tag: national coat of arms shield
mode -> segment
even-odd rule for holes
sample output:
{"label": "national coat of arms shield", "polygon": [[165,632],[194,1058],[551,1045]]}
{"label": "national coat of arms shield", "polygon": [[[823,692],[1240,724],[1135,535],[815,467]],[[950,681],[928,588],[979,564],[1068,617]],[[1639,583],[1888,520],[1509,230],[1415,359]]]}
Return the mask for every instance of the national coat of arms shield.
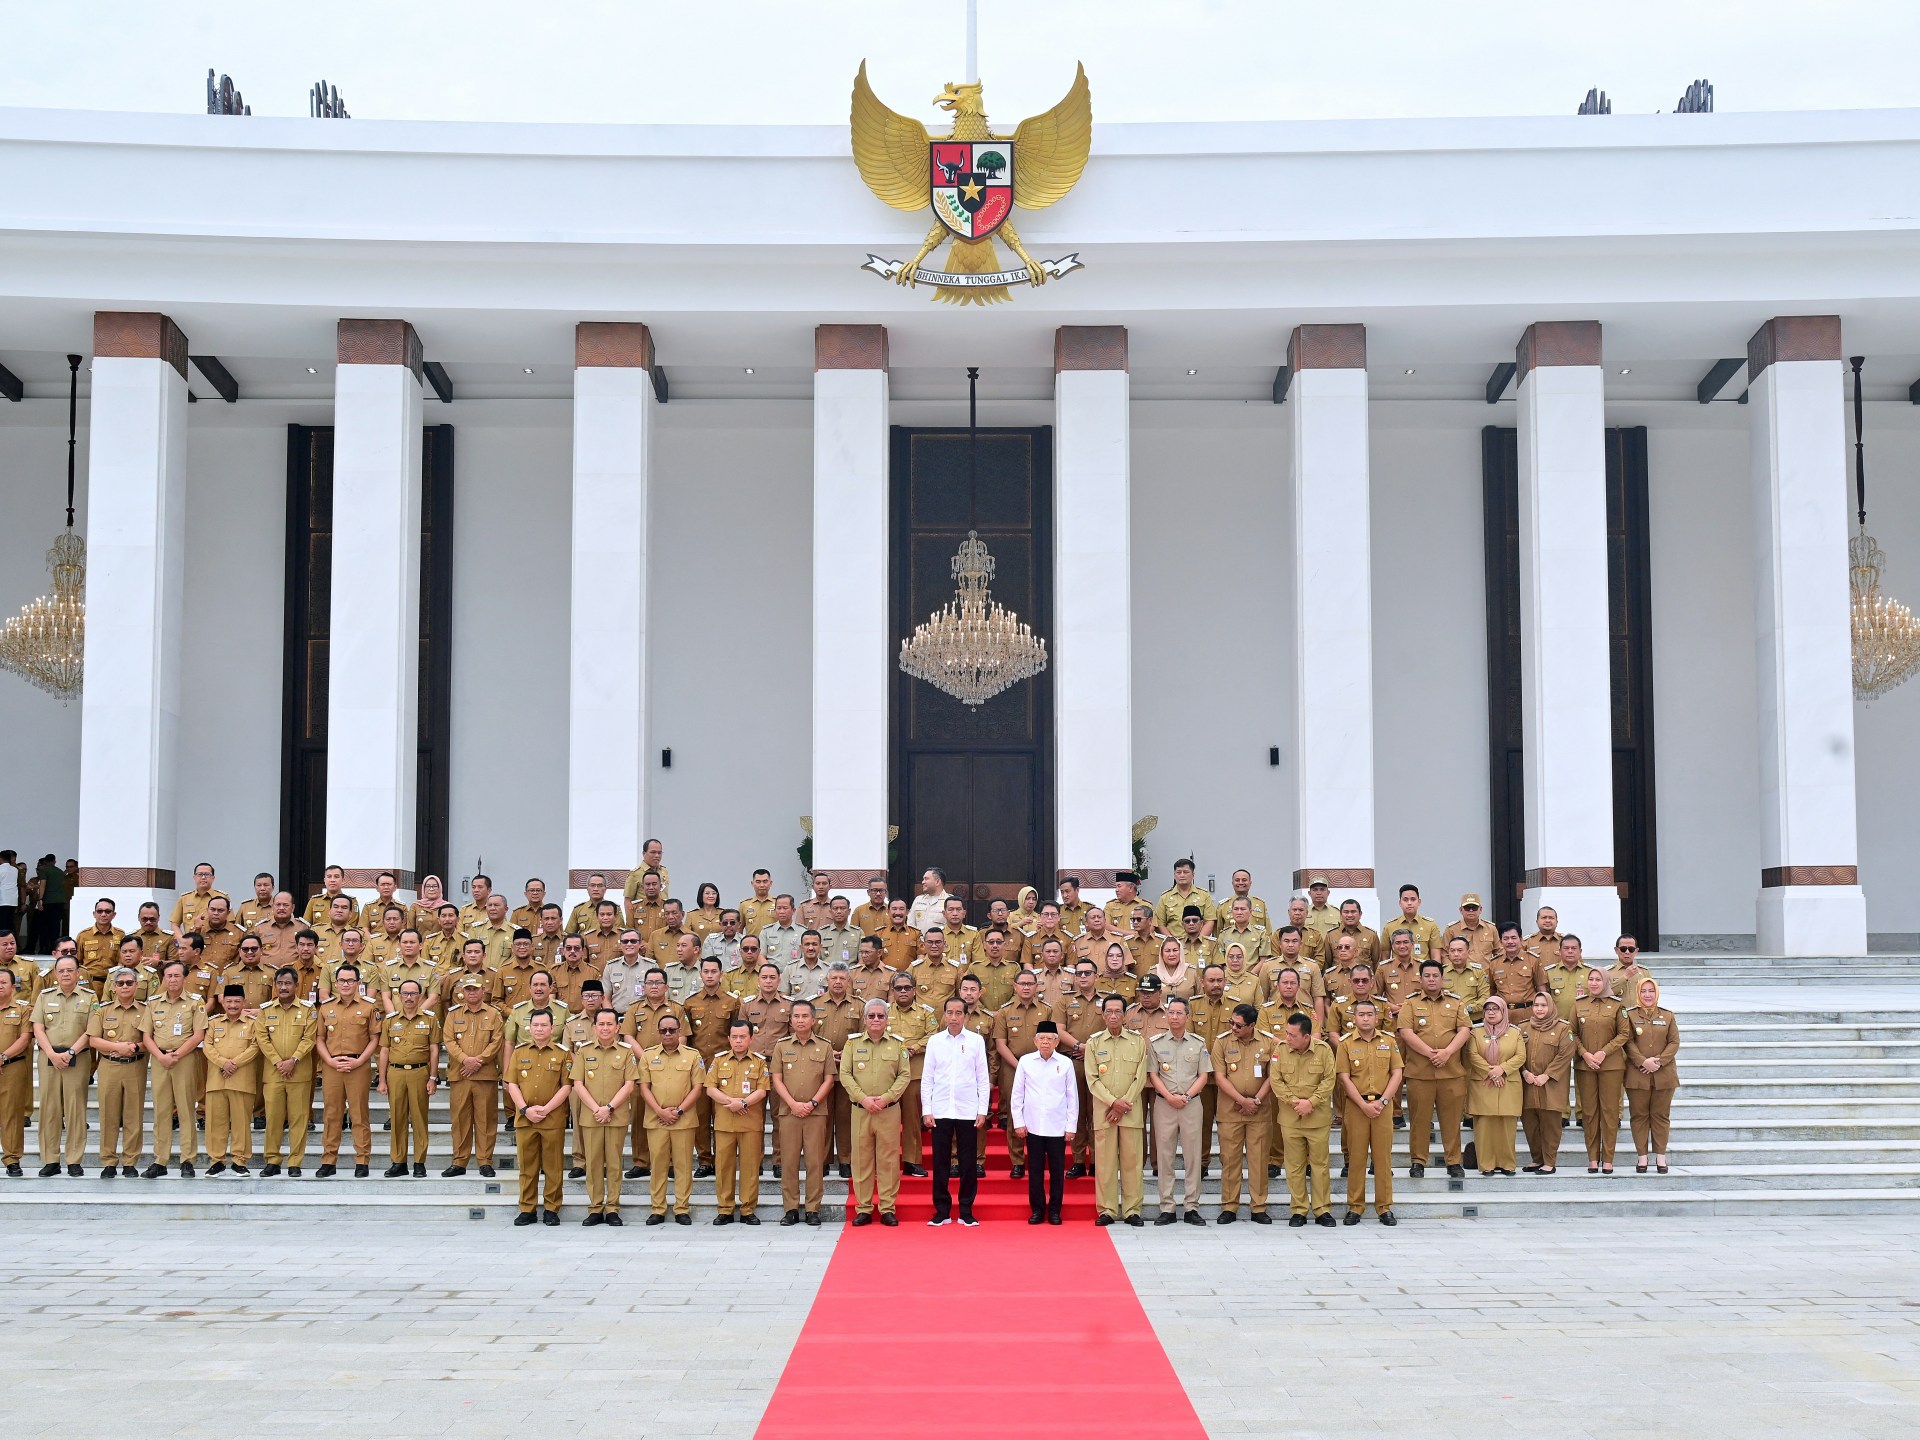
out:
{"label": "national coat of arms shield", "polygon": [[1014,151],[1011,141],[935,141],[930,144],[930,180],[933,209],[945,226],[962,239],[977,240],[987,237],[1008,218],[1012,204]]}

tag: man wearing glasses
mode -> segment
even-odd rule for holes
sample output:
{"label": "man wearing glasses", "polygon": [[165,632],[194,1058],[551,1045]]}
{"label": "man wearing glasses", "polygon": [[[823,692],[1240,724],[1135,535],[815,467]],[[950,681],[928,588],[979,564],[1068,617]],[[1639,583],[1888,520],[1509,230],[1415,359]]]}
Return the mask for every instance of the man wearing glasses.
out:
{"label": "man wearing glasses", "polygon": [[1637,958],[1640,948],[1636,937],[1630,934],[1621,934],[1615,944],[1616,963],[1606,971],[1609,990],[1630,1007],[1638,1003],[1638,987],[1642,981],[1653,978],[1650,972],[1638,964]]}
{"label": "man wearing glasses", "polygon": [[1460,905],[1460,920],[1448,926],[1442,937],[1443,946],[1456,937],[1466,938],[1468,946],[1468,958],[1484,966],[1492,957],[1498,945],[1497,935],[1493,927],[1483,922],[1481,897],[1475,893],[1462,894]]}
{"label": "man wearing glasses", "polygon": [[94,925],[74,936],[78,951],[81,983],[97,997],[105,997],[108,973],[117,962],[118,951],[125,934],[113,924],[117,908],[112,900],[102,897],[93,905]]}
{"label": "man wearing glasses", "polygon": [[132,1177],[144,1145],[144,1118],[147,1070],[143,1041],[148,1027],[147,1011],[138,994],[139,976],[133,969],[119,965],[109,975],[109,1000],[94,1009],[88,1021],[88,1048],[100,1057],[98,1097],[101,1129],[100,1155],[102,1179],[112,1179],[121,1170]]}

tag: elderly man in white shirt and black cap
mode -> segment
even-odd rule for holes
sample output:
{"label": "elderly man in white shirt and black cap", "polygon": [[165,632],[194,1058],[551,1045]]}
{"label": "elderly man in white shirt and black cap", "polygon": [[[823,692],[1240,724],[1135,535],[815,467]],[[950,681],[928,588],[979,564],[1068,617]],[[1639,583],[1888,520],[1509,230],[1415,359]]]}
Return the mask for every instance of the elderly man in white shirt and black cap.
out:
{"label": "elderly man in white shirt and black cap", "polygon": [[934,1213],[928,1224],[934,1228],[948,1223],[951,1213],[950,1176],[953,1153],[957,1148],[960,1159],[959,1220],[963,1226],[975,1226],[972,1209],[977,1190],[976,1137],[985,1122],[991,1095],[984,1038],[968,1029],[966,1002],[956,995],[945,1000],[943,1012],[944,1027],[928,1038],[921,1082],[922,1114],[931,1122],[933,1131],[932,1194]]}
{"label": "elderly man in white shirt and black cap", "polygon": [[1011,1101],[1011,1118],[1016,1134],[1026,1141],[1030,1215],[1027,1223],[1061,1225],[1066,1136],[1074,1132],[1078,1119],[1078,1083],[1072,1063],[1056,1053],[1059,1041],[1058,1025],[1051,1019],[1040,1021],[1035,1028],[1035,1050],[1019,1059]]}

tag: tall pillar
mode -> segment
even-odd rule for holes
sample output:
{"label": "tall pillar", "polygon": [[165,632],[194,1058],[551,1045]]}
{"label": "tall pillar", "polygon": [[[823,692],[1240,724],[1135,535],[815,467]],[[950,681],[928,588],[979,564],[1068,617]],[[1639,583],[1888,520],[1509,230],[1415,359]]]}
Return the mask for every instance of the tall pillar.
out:
{"label": "tall pillar", "polygon": [[888,630],[889,526],[888,455],[889,390],[887,330],[879,325],[823,325],[816,328],[812,566],[812,806],[814,867],[830,873],[832,892],[861,900],[869,878],[887,873],[889,813],[889,690],[893,673]]}
{"label": "tall pillar", "polygon": [[1538,906],[1555,907],[1562,932],[1580,935],[1589,953],[1605,955],[1619,932],[1620,909],[1614,874],[1611,685],[1601,328],[1597,322],[1544,322],[1528,327],[1518,346],[1519,525],[1526,890],[1521,900],[1521,923],[1529,925]]}
{"label": "tall pillar", "polygon": [[1294,664],[1298,790],[1295,889],[1303,889],[1314,876],[1326,876],[1336,905],[1349,897],[1359,901],[1366,924],[1379,924],[1375,853],[1368,397],[1364,326],[1344,324],[1296,326],[1288,344],[1288,418],[1293,489],[1296,631]]}
{"label": "tall pillar", "polygon": [[[396,319],[344,319],[338,322],[334,444],[333,535],[329,646],[326,862],[344,867],[348,891],[370,899],[378,873],[392,869],[403,892],[413,892],[417,810],[419,614],[423,421],[422,347],[411,324]],[[289,876],[282,880],[297,896],[319,876]]]}
{"label": "tall pillar", "polygon": [[656,400],[651,375],[654,360],[649,329],[642,323],[589,323],[577,324],[574,382],[569,700],[568,875],[565,910],[585,900],[589,875],[603,872],[611,895],[618,898],[629,869],[639,863],[647,825],[648,729],[647,701],[649,493]]}
{"label": "tall pillar", "polygon": [[88,459],[88,570],[78,827],[81,890],[73,897],[75,929],[89,922],[92,901],[103,894],[116,902],[121,928],[133,929],[139,903],[158,902],[165,920],[176,885],[177,772],[184,571],[184,530],[188,345],[180,329],[163,314],[102,312],[94,316]]}
{"label": "tall pillar", "polygon": [[1857,872],[1856,783],[1851,679],[1846,469],[1840,320],[1832,315],[1771,318],[1749,341],[1751,467],[1755,513],[1756,636],[1760,761],[1761,871],[1755,930],[1760,953],[1785,956],[1862,955],[1867,949],[1866,907]]}
{"label": "tall pillar", "polygon": [[1055,629],[1049,659],[1054,675],[1057,876],[1073,876],[1081,882],[1083,902],[1098,905],[1113,897],[1116,872],[1132,868],[1132,676],[1130,498],[1130,383],[1127,330],[1119,326],[1062,326],[1055,335]]}

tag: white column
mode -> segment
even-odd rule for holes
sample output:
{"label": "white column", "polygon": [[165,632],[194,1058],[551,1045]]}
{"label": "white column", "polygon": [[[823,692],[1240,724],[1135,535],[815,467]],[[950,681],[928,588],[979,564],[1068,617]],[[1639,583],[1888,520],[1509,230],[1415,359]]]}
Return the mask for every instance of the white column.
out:
{"label": "white column", "polygon": [[888,444],[889,394],[887,331],[878,325],[822,325],[816,329],[812,567],[812,806],[814,867],[830,872],[832,891],[862,901],[869,878],[887,873],[889,814],[889,697],[894,661],[888,635],[889,520]]}
{"label": "white column", "polygon": [[1600,326],[1595,322],[1548,322],[1528,327],[1517,351],[1521,626],[1526,889],[1519,914],[1530,919],[1542,904],[1556,908],[1562,932],[1580,935],[1589,954],[1606,955],[1619,931],[1620,909],[1614,874],[1611,698],[1604,434],[1604,394]]}
{"label": "white column", "polygon": [[[393,869],[404,892],[413,893],[417,802],[419,613],[423,423],[422,350],[408,321],[340,320],[335,405],[333,532],[329,652],[326,854],[346,871],[346,888],[363,899],[372,897],[378,872]],[[317,876],[292,876],[282,881],[298,897]]]}
{"label": "white column", "polygon": [[1349,324],[1297,326],[1289,341],[1287,411],[1292,478],[1296,634],[1294,679],[1298,789],[1295,890],[1303,889],[1314,875],[1329,879],[1334,905],[1350,898],[1359,901],[1366,924],[1378,925],[1380,910],[1375,874],[1375,844],[1368,403],[1364,326]]}
{"label": "white column", "polygon": [[1118,326],[1064,326],[1055,331],[1056,411],[1054,487],[1055,627],[1049,658],[1054,674],[1057,876],[1073,876],[1082,883],[1081,900],[1095,906],[1113,898],[1116,872],[1132,869],[1132,752],[1130,472],[1130,383],[1127,330]]}
{"label": "white column", "polygon": [[187,339],[169,317],[157,313],[102,313],[95,315],[89,428],[85,684],[82,692],[78,840],[80,888],[72,898],[75,928],[87,924],[95,898],[114,899],[122,929],[134,929],[139,903],[158,902],[164,926],[176,887],[177,739],[180,711],[187,408]]}
{"label": "white column", "polygon": [[1756,637],[1760,757],[1761,876],[1757,907],[1757,947],[1762,954],[1789,956],[1862,955],[1867,947],[1866,907],[1857,874],[1856,783],[1850,656],[1846,464],[1840,322],[1836,316],[1772,318],[1749,342],[1751,465],[1755,513]]}
{"label": "white column", "polygon": [[647,667],[649,496],[656,399],[651,376],[654,360],[649,329],[638,323],[584,323],[577,325],[574,390],[569,701],[568,877],[563,911],[587,899],[587,878],[597,872],[606,875],[609,895],[619,899],[628,870],[638,863],[645,837],[648,785]]}

